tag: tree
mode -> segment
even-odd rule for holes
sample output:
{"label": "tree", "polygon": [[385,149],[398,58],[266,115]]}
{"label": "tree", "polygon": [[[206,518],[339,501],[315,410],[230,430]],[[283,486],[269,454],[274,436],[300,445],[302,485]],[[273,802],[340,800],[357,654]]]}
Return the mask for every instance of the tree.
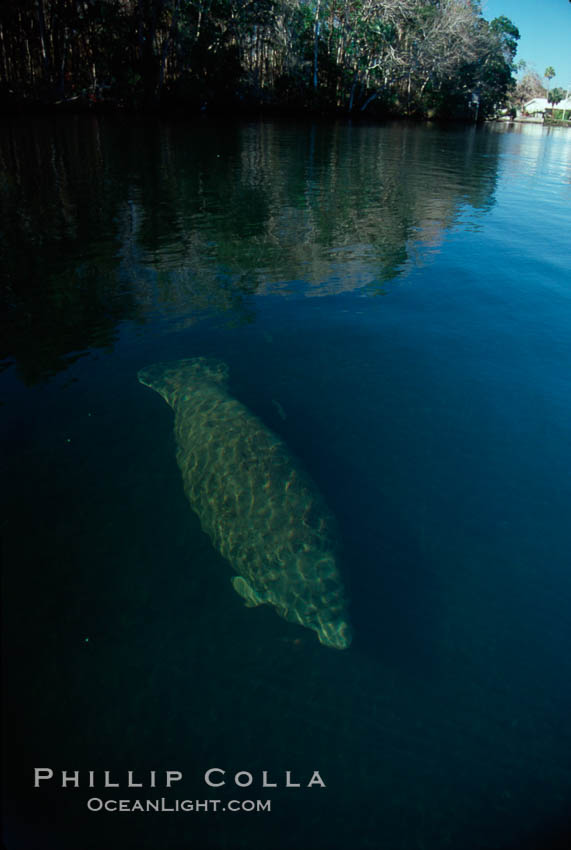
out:
{"label": "tree", "polygon": [[548,94],[547,96],[549,100],[549,88],[551,79],[555,77],[556,73],[553,67],[552,66],[548,66],[545,71],[544,73],[544,77],[546,78],[548,82],[547,87]]}
{"label": "tree", "polygon": [[515,57],[520,34],[516,26],[505,16],[501,16],[490,21],[487,37],[489,46],[487,54],[482,67],[480,90],[481,96],[481,104],[486,114],[494,114],[500,108],[506,105],[515,89],[515,81],[512,75],[516,68]]}
{"label": "tree", "polygon": [[430,86],[429,95],[434,112],[444,117],[453,117],[474,121],[481,120],[494,114],[507,103],[515,85],[513,74],[515,67],[514,60],[519,32],[513,23],[503,16],[489,23],[475,13],[473,25],[470,31],[470,48],[465,50],[456,68],[448,69],[438,87]]}
{"label": "tree", "polygon": [[550,91],[547,98],[549,102],[553,105],[565,99],[566,92],[562,88],[556,87]]}
{"label": "tree", "polygon": [[499,38],[505,61],[513,66],[517,49],[517,43],[520,37],[519,29],[505,16],[500,16],[491,21],[489,26],[490,32],[494,34]]}
{"label": "tree", "polygon": [[524,104],[535,98],[546,96],[546,90],[538,73],[533,70],[528,70],[526,74],[519,80],[516,86],[513,98],[513,102],[516,106],[521,108]]}

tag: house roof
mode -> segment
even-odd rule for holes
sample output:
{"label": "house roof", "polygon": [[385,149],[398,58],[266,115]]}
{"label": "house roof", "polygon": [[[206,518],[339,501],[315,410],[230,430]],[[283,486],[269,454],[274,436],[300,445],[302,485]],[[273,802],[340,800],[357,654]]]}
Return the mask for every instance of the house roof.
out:
{"label": "house roof", "polygon": [[524,109],[529,112],[534,109],[539,111],[547,109],[550,105],[546,98],[536,97],[529,101],[524,104]]}

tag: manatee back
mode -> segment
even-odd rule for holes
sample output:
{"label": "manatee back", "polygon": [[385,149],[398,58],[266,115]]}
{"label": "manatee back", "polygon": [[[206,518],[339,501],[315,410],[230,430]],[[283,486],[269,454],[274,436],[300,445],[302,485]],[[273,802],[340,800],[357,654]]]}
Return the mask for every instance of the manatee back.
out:
{"label": "manatee back", "polygon": [[[307,562],[318,561],[324,552],[329,555],[336,547],[336,528],[334,519],[315,484],[278,436],[240,402],[211,382],[194,387],[187,401],[182,397],[176,408],[175,431],[178,464],[181,470],[186,495],[204,530],[218,550],[241,576],[246,576],[260,590],[267,580],[275,581],[301,569],[302,553],[308,553]],[[312,569],[307,572],[306,581],[312,581]]]}

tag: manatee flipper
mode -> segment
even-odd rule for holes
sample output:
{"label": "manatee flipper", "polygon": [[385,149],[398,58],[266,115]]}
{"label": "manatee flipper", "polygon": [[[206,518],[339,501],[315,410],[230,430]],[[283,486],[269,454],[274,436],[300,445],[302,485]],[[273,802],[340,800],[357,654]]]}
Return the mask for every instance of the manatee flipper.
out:
{"label": "manatee flipper", "polygon": [[231,580],[234,589],[245,601],[246,607],[254,607],[263,604],[264,600],[260,596],[242,576],[234,576]]}

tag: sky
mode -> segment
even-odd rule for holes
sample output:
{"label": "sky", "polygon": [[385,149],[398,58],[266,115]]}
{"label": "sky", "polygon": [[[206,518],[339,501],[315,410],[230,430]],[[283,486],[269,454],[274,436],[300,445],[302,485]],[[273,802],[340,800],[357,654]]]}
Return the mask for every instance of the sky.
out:
{"label": "sky", "polygon": [[531,65],[542,77],[546,68],[551,65],[556,73],[549,86],[571,90],[571,2],[567,0],[482,0],[482,9],[485,18],[489,20],[504,15],[518,27],[520,34],[516,61],[523,59]]}

